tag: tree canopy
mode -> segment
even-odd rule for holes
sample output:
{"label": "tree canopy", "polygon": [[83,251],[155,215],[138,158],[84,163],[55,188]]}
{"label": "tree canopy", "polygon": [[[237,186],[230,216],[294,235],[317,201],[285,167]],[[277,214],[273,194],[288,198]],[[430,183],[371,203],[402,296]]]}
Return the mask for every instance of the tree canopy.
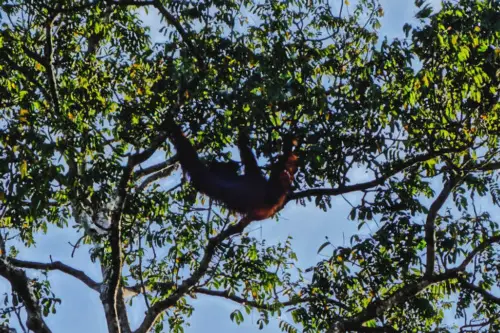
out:
{"label": "tree canopy", "polygon": [[[196,307],[190,301],[200,295],[226,299],[236,305],[230,319],[240,324],[252,310],[260,315],[255,325],[262,327],[272,322],[285,332],[500,332],[499,218],[491,212],[500,204],[499,170],[500,166],[500,2],[492,0],[444,1],[438,11],[422,0],[416,0],[418,24],[404,26],[404,38],[390,40],[380,35],[380,19],[385,11],[375,0],[344,1],[304,0],[200,0],[0,0],[0,283],[10,285],[0,316],[2,326],[45,333],[55,331],[46,321],[71,298],[51,292],[52,274],[34,274],[54,271],[76,278],[100,296],[109,333],[182,332]],[[168,135],[168,119],[176,119],[205,161],[231,159],[239,129],[250,133],[250,142],[266,173],[289,135],[300,139],[299,168],[287,205],[302,205],[336,213],[331,198],[355,192],[349,217],[361,229],[370,226],[371,235],[352,234],[345,244],[312,244],[325,258],[308,268],[298,261],[289,237],[271,245],[247,228],[241,233],[227,231],[239,218],[195,191],[182,173]],[[67,262],[55,260],[40,262],[23,259],[23,250],[35,246],[40,235],[65,228],[70,251],[88,251],[88,259],[102,267],[102,279],[96,280]],[[127,313],[132,302],[140,302],[146,311],[138,326],[132,328]],[[156,18],[160,28],[154,41],[148,25],[140,19],[145,12]],[[475,207],[479,199],[489,203],[486,210]],[[280,318],[288,312],[290,320]]]}

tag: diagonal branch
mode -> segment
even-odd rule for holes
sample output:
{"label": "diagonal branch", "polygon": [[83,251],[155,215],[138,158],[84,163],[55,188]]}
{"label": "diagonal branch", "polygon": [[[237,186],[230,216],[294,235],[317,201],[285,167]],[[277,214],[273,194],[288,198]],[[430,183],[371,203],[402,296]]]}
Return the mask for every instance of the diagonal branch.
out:
{"label": "diagonal branch", "polygon": [[35,295],[30,285],[31,281],[23,270],[16,268],[4,258],[0,258],[0,275],[9,281],[13,290],[21,299],[25,307],[27,315],[27,319],[26,324],[27,328],[34,332],[41,333],[51,333],[50,329],[46,324],[43,318],[41,308]]}
{"label": "diagonal branch", "polygon": [[384,300],[370,304],[367,308],[357,315],[345,321],[336,323],[326,332],[328,333],[335,333],[358,329],[363,323],[381,316],[387,309],[400,304],[422,291],[430,285],[458,277],[458,270],[451,270],[445,273],[428,278],[424,277],[416,281],[406,285],[400,288]]}
{"label": "diagonal branch", "polygon": [[[142,151],[131,156],[129,160],[130,164],[134,167],[144,162],[150,158],[156,151],[160,146],[162,144],[167,140],[168,136],[167,132],[162,131],[153,139],[149,147]],[[160,128],[162,127],[164,126],[160,126]]]}
{"label": "diagonal branch", "polygon": [[462,271],[465,270],[466,266],[473,260],[476,255],[483,251],[487,248],[495,243],[499,243],[500,241],[500,235],[496,235],[496,236],[491,237],[484,240],[475,248],[468,254],[464,260],[457,269]]}
{"label": "diagonal branch", "polygon": [[9,67],[21,73],[32,83],[39,89],[42,94],[46,99],[50,100],[50,95],[46,90],[42,84],[40,83],[31,70],[25,67],[22,67],[18,65],[7,56],[4,56],[3,59],[4,60],[8,63]]}
{"label": "diagonal branch", "polygon": [[173,165],[171,166],[166,168],[148,177],[138,186],[137,191],[137,192],[141,192],[154,182],[160,179],[165,178],[169,176],[175,171],[176,167],[177,166]]}
{"label": "diagonal branch", "polygon": [[352,185],[342,186],[335,188],[324,188],[310,189],[290,194],[286,201],[299,199],[314,196],[334,196],[352,192],[365,190],[379,185],[383,185],[385,181],[408,168],[418,163],[427,161],[445,154],[452,153],[456,153],[470,148],[470,145],[458,148],[451,148],[419,155],[407,160],[402,160],[395,162],[388,168],[389,170],[384,176],[378,177],[370,181],[365,182]]}
{"label": "diagonal branch", "polygon": [[42,270],[48,270],[46,271],[57,270],[63,272],[74,277],[82,282],[95,291],[99,291],[100,283],[96,282],[83,272],[67,265],[59,261],[48,263],[44,263],[28,261],[25,261],[13,258],[8,258],[8,261],[13,265],[20,268],[24,268]]}
{"label": "diagonal branch", "polygon": [[482,171],[492,171],[499,170],[500,168],[500,162],[496,161],[497,162],[490,162],[478,167],[477,170]]}
{"label": "diagonal branch", "polygon": [[173,25],[178,32],[181,36],[183,41],[188,47],[195,56],[198,61],[201,68],[204,68],[204,63],[203,58],[198,49],[192,42],[191,33],[185,30],[178,20],[163,6],[159,0],[153,0],[153,5],[170,24]]}
{"label": "diagonal branch", "polygon": [[33,51],[25,45],[22,45],[21,47],[25,54],[31,58],[33,60],[46,67],[50,66],[49,65],[49,64],[41,55],[34,51]]}
{"label": "diagonal branch", "polygon": [[184,296],[189,290],[197,284],[207,271],[217,248],[222,242],[233,235],[240,233],[253,221],[249,218],[245,217],[237,223],[232,225],[214,237],[209,239],[208,243],[205,248],[203,256],[197,269],[192,273],[190,277],[184,280],[173,294],[167,298],[152,305],[150,309],[147,312],[143,321],[135,333],[147,333],[155,323],[160,315],[166,310],[176,304],[178,300]]}
{"label": "diagonal branch", "polygon": [[139,170],[134,173],[134,178],[139,178],[144,177],[157,172],[161,171],[165,169],[173,166],[178,160],[177,156],[175,156],[165,161]]}
{"label": "diagonal branch", "polygon": [[469,282],[462,278],[458,279],[462,285],[466,288],[471,290],[481,295],[484,299],[492,302],[498,305],[500,305],[500,297],[495,296],[484,289],[480,287]]}
{"label": "diagonal branch", "polygon": [[[327,332],[330,333],[344,332],[350,329],[354,330],[359,327],[364,323],[375,318],[382,316],[385,311],[394,306],[401,304],[422,291],[430,285],[457,278],[463,283],[461,276],[465,270],[467,265],[473,260],[475,256],[495,243],[500,243],[500,234],[487,239],[482,242],[475,248],[469,254],[459,266],[437,275],[425,275],[421,278],[405,285],[400,288],[383,300],[374,302],[367,306],[363,311],[349,319],[337,323],[333,323],[331,327]],[[495,302],[499,299],[492,295],[489,300]],[[486,299],[486,294],[482,294]],[[480,292],[478,289],[474,291]]]}
{"label": "diagonal branch", "polygon": [[425,226],[425,240],[427,245],[426,262],[426,268],[425,275],[430,276],[434,273],[435,257],[435,221],[437,217],[439,211],[442,207],[447,199],[454,188],[463,178],[463,177],[452,176],[452,178],[446,182],[442,190],[438,196],[431,205],[429,211],[427,215]]}

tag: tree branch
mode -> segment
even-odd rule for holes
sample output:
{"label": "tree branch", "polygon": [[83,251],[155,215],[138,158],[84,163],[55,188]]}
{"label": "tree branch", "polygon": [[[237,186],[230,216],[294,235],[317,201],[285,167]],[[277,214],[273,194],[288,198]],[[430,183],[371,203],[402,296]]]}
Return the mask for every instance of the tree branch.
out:
{"label": "tree branch", "polygon": [[139,170],[134,173],[134,178],[139,178],[144,177],[157,172],[173,166],[177,161],[178,163],[178,158],[179,157],[175,156],[163,162],[153,165],[149,167],[145,168]]}
{"label": "tree branch", "polygon": [[50,65],[41,55],[34,51],[33,51],[26,46],[27,45],[22,45],[21,47],[26,55],[27,55],[33,60],[37,62],[46,67],[47,67]]}
{"label": "tree branch", "polygon": [[[109,283],[109,291],[108,296],[111,308],[116,318],[116,325],[119,331],[116,303],[117,294],[119,290],[122,266],[121,239],[121,219],[123,210],[128,192],[127,186],[132,174],[134,167],[149,159],[156,151],[168,138],[168,131],[171,126],[172,118],[166,117],[159,126],[159,133],[148,148],[141,152],[130,156],[127,165],[124,169],[120,182],[117,189],[117,205],[112,215],[112,220],[110,236],[111,252],[111,269]],[[194,283],[189,279],[179,287],[179,292],[174,294],[168,299],[156,304],[167,304],[166,309],[170,303],[174,304]],[[144,325],[149,327],[153,325],[160,313],[164,311],[158,308],[152,307],[146,316]],[[180,88],[178,100],[174,108],[179,110],[186,98],[185,92],[187,88]],[[213,253],[209,255],[208,262],[200,264],[199,271],[202,276],[208,267],[208,263],[213,255]],[[164,15],[169,14],[163,7],[159,1],[155,0],[154,4],[160,11]],[[192,46],[191,41],[188,39],[183,41]],[[171,22],[175,26],[180,24],[175,20]],[[200,79],[196,77],[190,83],[196,82]],[[215,248],[216,243],[211,250],[205,253],[213,252]],[[141,325],[140,329],[148,330]],[[183,29],[178,32],[184,34]],[[119,4],[124,4],[124,1],[120,1]],[[192,51],[197,51],[193,46]],[[211,243],[206,248],[210,249]]]}
{"label": "tree branch", "polygon": [[119,311],[118,313],[121,331],[123,333],[131,333],[130,323],[129,322],[127,310],[123,294],[123,289],[119,291],[117,301],[117,307]]}
{"label": "tree branch", "polygon": [[370,327],[360,326],[356,328],[352,328],[349,330],[354,331],[360,333],[395,333],[399,332],[395,329],[389,326],[377,327]]}
{"label": "tree branch", "polygon": [[400,288],[384,300],[375,302],[367,306],[367,308],[357,315],[347,320],[333,324],[331,328],[326,333],[338,333],[352,330],[356,330],[360,328],[362,324],[368,321],[381,316],[386,310],[396,305],[400,304],[419,293],[432,284],[441,282],[458,276],[458,270],[450,270],[448,272],[428,278],[429,277],[424,277],[414,282]]}
{"label": "tree branch", "polygon": [[[13,258],[8,258],[8,262],[17,267],[22,268],[41,270],[46,270],[48,271],[57,270],[67,274],[79,280],[93,290],[99,293],[102,283],[95,281],[83,272],[67,265],[59,261],[48,263],[44,263],[28,261],[25,261]],[[123,293],[127,296],[136,295],[143,291],[141,286],[142,285],[138,284],[133,286],[123,286]],[[171,288],[173,284],[162,283],[161,286],[165,288]]]}
{"label": "tree branch", "polygon": [[[55,12],[62,14],[72,14],[77,12],[95,7],[103,2],[99,0],[95,1],[90,1],[81,5],[77,5],[72,7],[64,8],[60,8]],[[153,1],[149,0],[118,0],[112,1],[113,0],[105,2],[116,6],[135,6],[140,7],[145,6],[149,6],[153,5]]]}
{"label": "tree branch", "polygon": [[[173,119],[167,116],[160,125],[158,130],[159,134],[153,140],[150,147],[139,153],[130,156],[127,165],[124,169],[117,191],[117,205],[112,215],[112,222],[110,236],[112,262],[109,283],[109,293],[108,295],[112,310],[117,314],[116,299],[119,288],[122,266],[121,239],[121,219],[124,206],[126,202],[128,183],[132,174],[134,167],[149,159],[156,151],[168,138],[168,131]],[[183,38],[185,42],[197,56],[200,63],[203,67],[203,62],[200,55],[194,47],[189,37],[180,24],[161,4],[158,0],[154,0],[153,4],[176,28]],[[188,279],[180,287],[178,291],[168,299],[157,304],[173,304],[194,284],[195,276],[193,281]],[[208,243],[206,255],[209,262],[202,262],[197,272],[194,273],[201,274],[198,279],[203,275],[207,268],[216,246],[218,242]],[[149,327],[154,324],[158,315],[164,310],[158,309],[159,305],[157,308],[152,307],[146,316],[144,324]],[[178,100],[174,108],[178,110],[185,101],[186,97],[184,93],[187,88],[180,88]],[[126,4],[137,5],[137,2],[131,1],[118,1],[114,4]],[[200,79],[196,77],[190,83],[196,82]],[[116,323],[119,328],[118,318]]]}
{"label": "tree branch", "polygon": [[486,248],[495,243],[499,243],[500,241],[500,235],[496,235],[487,239],[482,242],[468,254],[464,260],[461,264],[457,269],[461,271],[465,270],[467,265],[472,261],[477,254],[485,250]]}
{"label": "tree branch", "polygon": [[314,196],[324,196],[322,195],[334,196],[352,192],[365,190],[379,185],[383,185],[386,180],[412,166],[418,163],[432,159],[448,153],[456,153],[464,150],[470,148],[470,145],[459,148],[451,148],[419,155],[409,159],[398,161],[389,166],[388,171],[384,176],[376,178],[367,182],[333,188],[324,188],[310,189],[290,194],[286,202],[299,199]]}
{"label": "tree branch", "polygon": [[439,211],[442,207],[450,194],[454,188],[464,177],[451,176],[453,177],[445,183],[445,185],[439,195],[431,205],[428,213],[425,225],[425,238],[427,246],[426,261],[426,268],[425,275],[430,276],[434,273],[435,257],[435,221],[437,217]]}
{"label": "tree branch", "polygon": [[479,167],[478,166],[478,170],[483,171],[492,171],[499,170],[500,168],[500,162],[491,162]]}
{"label": "tree branch", "polygon": [[127,200],[129,190],[128,187],[134,168],[151,157],[155,153],[157,149],[168,137],[167,132],[162,129],[169,123],[167,118],[160,126],[159,134],[153,140],[150,146],[141,152],[130,156],[128,160],[127,165],[123,168],[123,172],[116,191],[116,206],[114,207],[111,219],[110,235],[111,259],[111,265],[109,273],[108,286],[108,300],[112,313],[111,315],[116,319],[115,322],[118,333],[120,333],[118,320],[117,297],[120,286],[120,282],[123,263],[122,260],[121,221],[125,204]]}
{"label": "tree branch", "polygon": [[167,21],[169,23],[175,27],[175,28],[181,36],[183,41],[188,47],[195,56],[198,61],[201,68],[205,67],[204,66],[203,58],[198,49],[192,42],[191,33],[185,30],[178,20],[169,12],[164,7],[159,0],[153,0],[153,5],[161,14]]}
{"label": "tree branch", "polygon": [[[477,254],[483,251],[489,246],[500,241],[500,234],[485,240],[474,249],[471,252],[458,267],[449,270],[441,274],[435,275],[425,275],[421,278],[398,289],[385,299],[380,301],[376,301],[367,306],[363,311],[349,319],[341,322],[333,323],[331,327],[327,332],[330,333],[339,333],[348,330],[355,330],[361,326],[365,322],[381,316],[387,309],[400,304],[415,296],[429,286],[433,284],[456,278],[460,279],[461,274],[465,271],[466,267],[473,259]],[[488,300],[495,302],[500,300],[491,294],[492,298]]]}
{"label": "tree branch", "polygon": [[0,258],[0,275],[9,281],[12,289],[21,299],[26,309],[27,317],[26,325],[31,331],[39,333],[51,333],[51,331],[45,322],[42,315],[42,311],[38,302],[38,300],[30,286],[31,281],[28,278],[26,274],[23,270],[16,268],[4,258]]}
{"label": "tree branch", "polygon": [[82,271],[78,270],[63,263],[59,261],[48,263],[44,263],[28,261],[25,261],[13,258],[8,258],[8,261],[13,265],[20,268],[24,268],[41,270],[45,270],[49,271],[56,270],[63,272],[74,277],[82,282],[90,288],[98,292],[101,284],[96,282],[88,276]]}
{"label": "tree branch", "polygon": [[7,56],[2,57],[8,64],[12,69],[16,70],[21,73],[32,83],[38,88],[44,97],[48,100],[50,100],[50,95],[43,86],[37,79],[33,74],[31,70],[27,68],[19,66]]}
{"label": "tree branch", "polygon": [[164,127],[163,124],[159,126],[161,131],[152,141],[149,147],[144,150],[143,151],[130,156],[129,163],[134,167],[142,163],[151,157],[155,153],[159,146],[167,140],[168,134],[161,129]]}
{"label": "tree branch", "polygon": [[130,157],[126,166],[123,170],[123,173],[117,188],[116,206],[114,207],[111,218],[110,234],[109,235],[111,251],[111,265],[108,272],[105,276],[107,284],[108,291],[106,300],[109,304],[109,315],[114,321],[114,332],[121,333],[117,303],[117,299],[120,286],[121,276],[123,264],[122,243],[121,239],[122,235],[122,227],[121,223],[124,207],[126,203],[126,198],[128,194],[128,185],[133,169],[136,165],[133,156]]}
{"label": "tree branch", "polygon": [[[222,291],[206,289],[207,288],[194,288],[194,291],[198,293],[212,296],[221,297],[243,305],[249,305],[257,309],[270,310],[283,307],[290,306],[298,304],[305,303],[321,299],[318,297],[313,297],[303,298],[295,300],[291,300],[282,302],[278,302],[274,304],[263,304],[263,303],[245,299],[239,296],[232,294],[228,291],[224,290]],[[326,299],[327,302],[340,307],[344,309],[348,309],[344,304],[335,300],[330,299]]]}
{"label": "tree branch", "polygon": [[481,295],[484,299],[492,302],[498,305],[500,305],[500,297],[497,297],[490,293],[484,289],[467,281],[463,278],[459,278],[460,283],[466,288],[471,290]]}
{"label": "tree branch", "polygon": [[135,333],[147,333],[155,323],[160,314],[172,306],[190,290],[203,276],[206,272],[218,246],[229,237],[243,231],[252,221],[250,218],[245,217],[238,222],[238,223],[231,225],[225,230],[221,232],[216,236],[209,239],[208,243],[205,248],[204,254],[197,269],[193,272],[191,276],[183,281],[172,295],[167,298],[152,305],[150,309],[147,312],[143,321]]}
{"label": "tree branch", "polygon": [[137,191],[141,192],[154,182],[162,178],[164,178],[170,176],[176,168],[175,164],[162,170],[148,177],[138,186]]}
{"label": "tree branch", "polygon": [[49,84],[49,87],[51,98],[52,103],[57,115],[60,115],[60,108],[57,81],[54,66],[54,50],[53,46],[52,25],[56,15],[54,15],[47,21],[45,29],[46,33],[45,58],[46,56],[45,62]]}

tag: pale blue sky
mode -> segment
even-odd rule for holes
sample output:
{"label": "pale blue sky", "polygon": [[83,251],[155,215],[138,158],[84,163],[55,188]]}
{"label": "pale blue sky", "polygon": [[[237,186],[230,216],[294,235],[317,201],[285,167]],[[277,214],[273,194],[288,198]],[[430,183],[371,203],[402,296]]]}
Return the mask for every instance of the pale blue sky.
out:
{"label": "pale blue sky", "polygon": [[[301,268],[313,266],[320,258],[317,252],[318,248],[324,241],[326,235],[335,246],[345,244],[353,233],[357,232],[357,224],[347,219],[350,208],[342,197],[334,197],[332,204],[334,208],[325,213],[313,206],[303,207],[290,203],[283,211],[279,223],[269,220],[252,224],[254,234],[267,240],[269,245],[284,240],[289,234],[292,238]],[[73,333],[107,332],[102,307],[97,293],[87,288],[83,283],[60,272],[48,273],[52,282],[53,290],[63,301],[56,315],[46,319],[54,333],[75,332]],[[277,319],[259,331],[255,323],[259,317],[256,311],[254,315],[245,317],[245,322],[239,326],[229,320],[229,314],[240,306],[234,303],[209,297],[200,296],[197,300],[188,300],[195,308],[194,315],[189,319],[191,326],[185,329],[189,333],[216,332],[280,332]],[[71,248],[67,242],[75,243],[79,236],[71,229],[63,230],[52,228],[48,235],[40,237],[36,248],[21,249],[20,259],[48,262],[50,254],[54,260],[59,260],[81,270],[97,281],[101,280],[100,266],[91,263],[84,248],[77,251],[75,257],[71,259]],[[391,38],[403,36],[402,27],[405,22],[414,22],[413,18],[416,11],[412,0],[381,0],[386,15],[382,20],[382,32]],[[129,319],[135,329],[143,317],[142,298],[137,298],[135,303],[139,305],[129,312]],[[0,279],[0,295],[10,291],[8,284]],[[364,172],[360,172],[352,179],[353,183],[366,180]],[[356,202],[357,194],[345,196],[351,201]],[[30,276],[36,276],[37,272],[29,271]],[[283,319],[291,322],[290,318],[284,315]],[[361,231],[369,234],[368,228]],[[153,15],[146,22],[150,23]]]}

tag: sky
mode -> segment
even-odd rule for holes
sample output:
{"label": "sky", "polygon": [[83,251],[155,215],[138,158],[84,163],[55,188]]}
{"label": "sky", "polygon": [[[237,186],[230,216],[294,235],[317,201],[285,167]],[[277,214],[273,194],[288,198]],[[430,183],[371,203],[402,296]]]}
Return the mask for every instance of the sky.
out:
{"label": "sky", "polygon": [[[304,207],[291,203],[282,211],[280,221],[270,220],[255,222],[252,226],[254,235],[266,240],[269,245],[285,240],[290,235],[293,239],[293,244],[301,268],[312,266],[322,258],[317,252],[319,246],[324,242],[326,236],[335,245],[347,245],[351,235],[357,232],[357,222],[347,220],[351,206],[341,197],[334,197],[332,201],[333,208],[325,213],[311,205]],[[102,306],[97,293],[87,288],[83,283],[60,272],[49,272],[53,290],[64,302],[58,307],[57,314],[45,319],[55,333],[71,332],[78,333],[103,333],[107,332]],[[230,320],[229,315],[235,309],[244,310],[240,305],[228,301],[201,295],[197,300],[187,299],[195,308],[194,314],[189,320],[190,326],[185,329],[185,333],[198,333],[210,331],[251,333],[256,332],[276,333],[281,331],[278,327],[278,321],[274,320],[262,330],[257,329],[256,321],[259,317],[257,311],[246,317],[244,323],[238,326]],[[52,228],[47,235],[41,237],[36,247],[28,249],[21,249],[19,259],[50,262],[49,254],[53,260],[59,260],[75,268],[85,271],[89,276],[97,281],[101,281],[101,273],[99,265],[90,263],[86,250],[79,250],[72,259],[69,242],[75,243],[79,236],[73,230]],[[408,22],[415,22],[414,17],[416,11],[412,0],[381,0],[386,15],[382,20],[382,33],[390,38],[403,37],[402,26]],[[129,313],[132,328],[136,328],[144,316],[142,306],[133,308]],[[0,279],[0,295],[10,291],[9,285]],[[366,180],[363,172],[354,175],[353,183]],[[150,15],[145,22],[160,22]],[[356,194],[349,194],[346,199],[356,201]],[[34,277],[40,274],[31,270],[28,275]],[[282,318],[291,323],[291,319],[285,313]],[[152,26],[153,39],[158,35],[153,32],[158,29]],[[369,228],[361,231],[369,233]]]}

